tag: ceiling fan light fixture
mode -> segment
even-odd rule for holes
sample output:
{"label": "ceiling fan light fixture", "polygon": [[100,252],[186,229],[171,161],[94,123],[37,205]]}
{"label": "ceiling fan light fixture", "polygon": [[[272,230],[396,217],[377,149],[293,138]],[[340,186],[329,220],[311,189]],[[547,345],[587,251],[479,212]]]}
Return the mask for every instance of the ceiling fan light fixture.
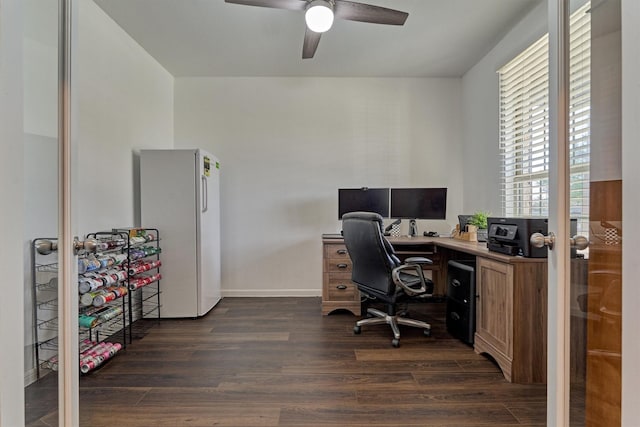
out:
{"label": "ceiling fan light fixture", "polygon": [[305,14],[305,21],[307,26],[310,30],[319,33],[327,32],[332,26],[334,18],[332,1],[324,0],[313,0],[308,5]]}

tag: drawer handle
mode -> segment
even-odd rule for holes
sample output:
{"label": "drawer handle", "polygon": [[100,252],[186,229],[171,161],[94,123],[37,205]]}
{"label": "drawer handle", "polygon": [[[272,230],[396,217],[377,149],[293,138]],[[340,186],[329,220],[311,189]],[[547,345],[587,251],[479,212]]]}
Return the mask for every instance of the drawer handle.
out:
{"label": "drawer handle", "polygon": [[458,287],[461,286],[461,282],[459,280],[455,279],[452,280],[452,284],[454,287]]}
{"label": "drawer handle", "polygon": [[347,253],[346,249],[339,249],[338,251],[337,249],[337,254],[343,255]]}
{"label": "drawer handle", "polygon": [[349,266],[346,264],[337,264],[337,268],[344,269],[345,269]]}
{"label": "drawer handle", "polygon": [[341,284],[340,284],[335,287],[338,288],[336,289],[343,290],[347,289],[347,285]]}

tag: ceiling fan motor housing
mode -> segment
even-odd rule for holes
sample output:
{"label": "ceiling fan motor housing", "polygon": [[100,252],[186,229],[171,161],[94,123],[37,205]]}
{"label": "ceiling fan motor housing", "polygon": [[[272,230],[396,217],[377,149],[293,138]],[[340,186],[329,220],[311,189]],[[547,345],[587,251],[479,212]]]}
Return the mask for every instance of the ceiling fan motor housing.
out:
{"label": "ceiling fan motor housing", "polygon": [[335,4],[333,0],[312,0],[307,5],[305,15],[305,21],[308,28],[314,32],[321,33],[328,31],[332,26],[334,18],[334,14],[333,12]]}

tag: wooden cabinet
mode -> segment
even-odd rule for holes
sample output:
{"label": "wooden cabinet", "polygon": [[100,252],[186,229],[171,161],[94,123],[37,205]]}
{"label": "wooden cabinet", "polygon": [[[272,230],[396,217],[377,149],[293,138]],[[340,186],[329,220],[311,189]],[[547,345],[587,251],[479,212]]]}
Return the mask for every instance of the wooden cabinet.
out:
{"label": "wooden cabinet", "polygon": [[476,267],[477,289],[477,305],[475,347],[477,352],[485,352],[491,355],[498,363],[505,373],[505,377],[510,381],[513,356],[513,269],[511,265],[477,257]]}
{"label": "wooden cabinet", "polygon": [[360,315],[360,294],[357,288],[351,281],[351,274],[352,264],[342,239],[323,239],[323,279],[322,302],[322,314],[325,315],[337,309],[343,309],[351,312],[356,315]]}
{"label": "wooden cabinet", "polygon": [[539,260],[514,258],[509,263],[477,256],[476,269],[477,295],[476,329],[474,349],[478,353],[485,353],[491,356],[499,365],[506,379],[511,382],[522,383],[546,383],[546,330],[547,278],[546,259]]}

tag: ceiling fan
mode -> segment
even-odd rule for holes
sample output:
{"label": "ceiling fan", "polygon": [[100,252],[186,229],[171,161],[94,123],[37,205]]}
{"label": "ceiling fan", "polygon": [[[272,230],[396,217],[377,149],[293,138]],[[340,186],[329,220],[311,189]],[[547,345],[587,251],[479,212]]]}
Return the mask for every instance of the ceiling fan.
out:
{"label": "ceiling fan", "polygon": [[409,13],[383,7],[343,0],[224,0],[228,3],[284,9],[300,11],[305,11],[306,28],[303,46],[302,59],[313,58],[322,34],[331,28],[334,18],[371,23],[394,25],[404,25]]}

